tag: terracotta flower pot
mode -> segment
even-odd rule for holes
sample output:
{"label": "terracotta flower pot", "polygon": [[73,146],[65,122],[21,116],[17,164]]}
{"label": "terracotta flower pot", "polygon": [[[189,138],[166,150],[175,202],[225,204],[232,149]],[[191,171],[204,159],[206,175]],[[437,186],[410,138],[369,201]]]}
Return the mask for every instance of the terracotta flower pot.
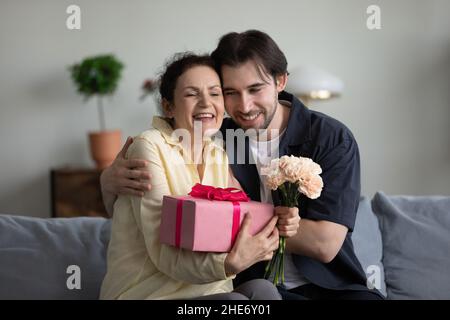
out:
{"label": "terracotta flower pot", "polygon": [[92,158],[96,163],[97,169],[104,169],[112,163],[116,156],[119,152],[121,148],[122,143],[121,138],[121,130],[113,130],[111,131],[105,131],[93,132],[89,133],[90,149]]}

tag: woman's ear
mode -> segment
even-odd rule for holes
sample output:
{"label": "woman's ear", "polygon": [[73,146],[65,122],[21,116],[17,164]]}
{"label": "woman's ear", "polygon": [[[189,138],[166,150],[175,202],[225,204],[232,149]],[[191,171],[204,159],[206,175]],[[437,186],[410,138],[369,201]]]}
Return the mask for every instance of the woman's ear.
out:
{"label": "woman's ear", "polygon": [[161,102],[162,106],[162,110],[165,117],[169,118],[173,118],[174,117],[173,112],[173,108],[171,104],[167,99],[163,98]]}
{"label": "woman's ear", "polygon": [[275,77],[276,83],[277,91],[280,92],[284,90],[286,86],[288,80],[288,76],[287,73],[285,73],[283,74],[278,75]]}

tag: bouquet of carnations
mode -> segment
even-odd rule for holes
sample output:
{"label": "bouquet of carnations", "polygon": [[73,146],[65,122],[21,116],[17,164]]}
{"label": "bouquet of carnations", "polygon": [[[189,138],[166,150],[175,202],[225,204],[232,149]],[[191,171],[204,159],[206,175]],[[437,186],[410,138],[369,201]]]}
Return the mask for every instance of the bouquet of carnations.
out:
{"label": "bouquet of carnations", "polygon": [[[261,175],[265,176],[265,184],[272,190],[279,190],[281,205],[288,207],[298,207],[298,199],[301,193],[312,199],[316,199],[320,196],[323,186],[323,182],[320,176],[322,171],[320,166],[309,158],[290,156],[281,156],[283,157],[272,160],[269,166],[262,168]],[[267,264],[265,272],[265,279],[269,278],[273,274],[274,276],[273,281],[274,285],[283,284],[285,280],[284,275],[284,255],[286,244],[286,239],[280,236],[279,248],[269,263]]]}

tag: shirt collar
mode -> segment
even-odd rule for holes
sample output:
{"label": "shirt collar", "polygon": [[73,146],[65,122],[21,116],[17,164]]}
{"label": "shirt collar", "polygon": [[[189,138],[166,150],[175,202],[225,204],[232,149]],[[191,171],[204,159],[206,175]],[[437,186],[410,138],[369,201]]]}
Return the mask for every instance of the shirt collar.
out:
{"label": "shirt collar", "polygon": [[174,129],[172,127],[170,123],[170,119],[158,116],[154,116],[152,120],[152,127],[160,132],[164,139],[168,144],[177,145],[181,144],[181,142],[177,140],[175,136],[173,134]]}
{"label": "shirt collar", "polygon": [[299,145],[311,140],[311,111],[309,111],[307,107],[304,106],[302,102],[291,94],[285,91],[284,91],[279,94],[279,100],[285,100],[291,103],[291,108],[288,122],[287,127],[281,141],[282,144],[293,145]]}

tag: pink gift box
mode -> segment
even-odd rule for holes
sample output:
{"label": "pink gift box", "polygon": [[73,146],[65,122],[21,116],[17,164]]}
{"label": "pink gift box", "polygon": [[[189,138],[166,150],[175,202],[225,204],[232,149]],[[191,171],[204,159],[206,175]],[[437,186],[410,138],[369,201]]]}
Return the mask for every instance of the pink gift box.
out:
{"label": "pink gift box", "polygon": [[234,244],[234,238],[237,234],[246,212],[250,212],[252,217],[250,232],[253,235],[261,231],[274,215],[274,207],[270,204],[253,201],[243,202],[239,202],[212,200],[187,196],[164,196],[160,229],[160,239],[161,243],[183,248],[193,251],[214,252],[229,252]]}

